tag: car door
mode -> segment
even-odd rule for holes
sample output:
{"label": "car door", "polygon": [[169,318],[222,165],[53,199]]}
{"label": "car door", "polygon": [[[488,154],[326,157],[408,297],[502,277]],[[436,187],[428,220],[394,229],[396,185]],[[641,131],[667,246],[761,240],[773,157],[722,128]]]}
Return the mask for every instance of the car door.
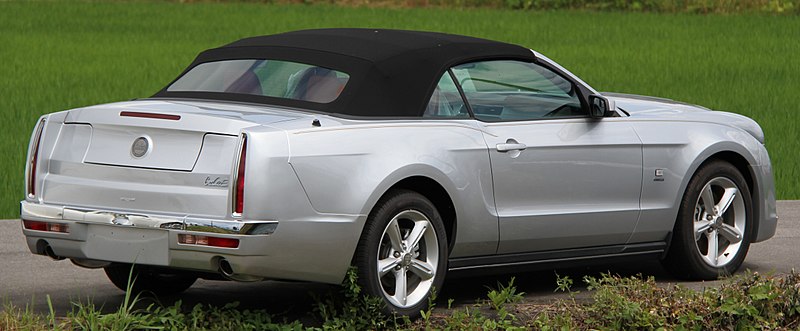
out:
{"label": "car door", "polygon": [[499,238],[498,253],[516,253],[624,244],[632,233],[638,218],[642,176],[642,144],[631,125],[623,117],[589,118],[574,84],[546,67],[533,63],[505,60],[471,63],[451,68],[483,132],[490,156],[495,201],[499,222]]}

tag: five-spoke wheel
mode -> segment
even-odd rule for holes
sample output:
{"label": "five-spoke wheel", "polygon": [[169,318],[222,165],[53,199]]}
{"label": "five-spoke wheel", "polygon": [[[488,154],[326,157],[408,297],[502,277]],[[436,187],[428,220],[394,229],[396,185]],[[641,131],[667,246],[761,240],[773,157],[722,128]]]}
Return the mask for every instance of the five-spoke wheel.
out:
{"label": "five-spoke wheel", "polygon": [[741,173],[731,164],[720,161],[714,161],[702,167],[690,181],[681,203],[669,252],[664,262],[665,266],[677,276],[692,279],[714,279],[722,275],[728,275],[734,272],[742,263],[749,247],[752,219],[751,196],[746,182]]}
{"label": "five-spoke wheel", "polygon": [[378,271],[384,296],[396,307],[406,307],[417,302],[425,297],[431,289],[439,259],[438,240],[429,220],[424,214],[415,210],[405,210],[396,215],[388,224],[384,231],[377,256]]}
{"label": "five-spoke wheel", "polygon": [[383,298],[387,305],[387,313],[395,312],[402,315],[416,315],[423,309],[432,290],[441,286],[444,278],[447,256],[445,232],[439,213],[430,201],[423,196],[411,191],[395,191],[388,194],[371,214],[360,242],[356,260],[359,271],[359,280],[369,294]]}
{"label": "five-spoke wheel", "polygon": [[714,267],[724,266],[729,263],[740,249],[747,220],[746,216],[744,199],[740,193],[736,184],[730,179],[723,177],[716,177],[708,182],[703,188],[695,206],[694,225],[694,231],[697,248],[705,262]]}

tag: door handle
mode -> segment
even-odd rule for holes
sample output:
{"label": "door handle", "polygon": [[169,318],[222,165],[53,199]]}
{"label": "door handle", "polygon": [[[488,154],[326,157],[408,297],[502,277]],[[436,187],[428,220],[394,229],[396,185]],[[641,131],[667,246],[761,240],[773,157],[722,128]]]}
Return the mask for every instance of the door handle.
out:
{"label": "door handle", "polygon": [[505,143],[497,144],[496,147],[497,151],[503,153],[511,151],[521,151],[526,149],[528,147],[524,144],[520,143],[513,139],[508,139]]}

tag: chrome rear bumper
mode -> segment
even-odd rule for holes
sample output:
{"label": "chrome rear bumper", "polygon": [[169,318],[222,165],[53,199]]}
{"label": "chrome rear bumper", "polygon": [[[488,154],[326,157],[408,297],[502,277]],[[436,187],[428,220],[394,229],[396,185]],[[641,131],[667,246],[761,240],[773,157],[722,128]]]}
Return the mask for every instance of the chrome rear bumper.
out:
{"label": "chrome rear bumper", "polygon": [[[103,262],[133,263],[212,272],[220,271],[220,263],[231,263],[241,274],[241,279],[254,279],[247,276],[254,259],[268,255],[268,237],[277,230],[278,221],[247,220],[243,221],[154,215],[115,211],[91,210],[21,201],[21,214],[23,232],[31,252],[56,258],[69,258],[82,266],[90,265],[101,266]],[[232,239],[238,239],[238,247],[232,248],[180,243],[178,237],[183,234]],[[48,223],[45,230],[27,227],[31,221]]]}
{"label": "chrome rear bumper", "polygon": [[[225,220],[109,210],[95,210],[23,201],[21,207],[22,229],[31,253],[58,258],[68,258],[82,266],[96,267],[105,265],[109,262],[132,263],[201,272],[221,272],[223,264],[230,273],[227,277],[236,280],[282,279],[340,284],[350,264],[366,215],[321,214],[313,212],[280,220]],[[180,238],[186,235],[238,239],[238,247],[232,248],[183,243]],[[31,227],[30,221],[47,223],[46,227],[41,223]]]}

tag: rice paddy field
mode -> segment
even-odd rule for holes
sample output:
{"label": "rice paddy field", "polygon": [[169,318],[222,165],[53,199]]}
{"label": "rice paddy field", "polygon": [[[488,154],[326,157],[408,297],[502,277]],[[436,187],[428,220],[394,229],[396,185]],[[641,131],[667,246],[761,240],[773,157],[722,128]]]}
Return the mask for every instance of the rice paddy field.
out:
{"label": "rice paddy field", "polygon": [[401,9],[310,5],[277,5],[245,3],[103,2],[0,2],[0,175],[0,218],[18,218],[18,201],[23,198],[25,154],[31,130],[40,114],[88,105],[150,96],[170,81],[201,51],[242,37],[308,28],[331,27],[376,27],[438,31],[495,39],[530,46],[560,63],[600,90],[654,95],[703,105],[710,108],[740,113],[752,117],[763,126],[775,170],[779,199],[800,199],[800,167],[796,164],[800,141],[800,16],[659,14],[569,11],[541,12],[492,9]]}

